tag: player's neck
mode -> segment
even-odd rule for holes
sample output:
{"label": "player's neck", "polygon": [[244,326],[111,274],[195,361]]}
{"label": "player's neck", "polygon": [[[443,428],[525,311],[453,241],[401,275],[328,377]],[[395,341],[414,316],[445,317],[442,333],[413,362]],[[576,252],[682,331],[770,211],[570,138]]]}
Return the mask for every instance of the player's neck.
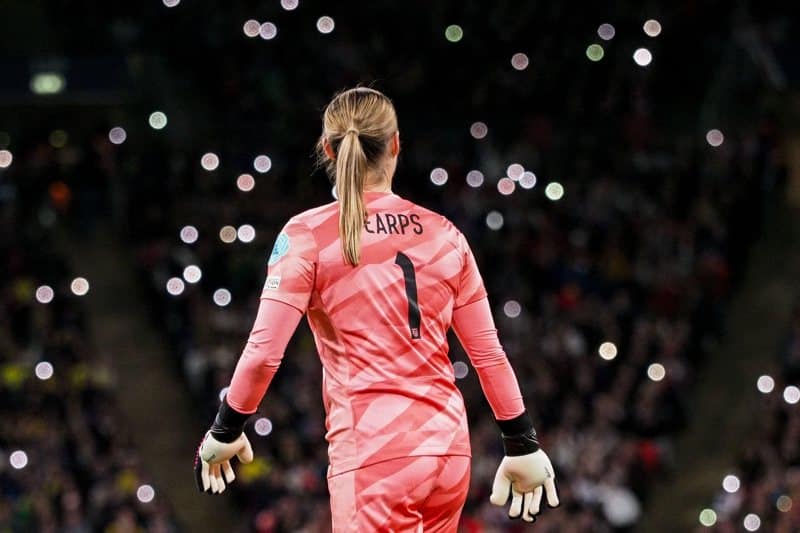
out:
{"label": "player's neck", "polygon": [[374,176],[368,176],[365,182],[364,188],[364,192],[391,192],[391,179],[379,179]]}

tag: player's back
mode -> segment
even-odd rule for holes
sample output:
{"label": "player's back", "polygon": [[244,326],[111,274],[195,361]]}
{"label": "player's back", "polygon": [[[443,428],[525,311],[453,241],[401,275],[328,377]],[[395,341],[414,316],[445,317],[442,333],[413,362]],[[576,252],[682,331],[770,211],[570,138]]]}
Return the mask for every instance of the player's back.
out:
{"label": "player's back", "polygon": [[338,231],[338,204],[334,203],[297,215],[287,227],[298,224],[312,235],[316,250],[314,280],[307,313],[324,368],[324,400],[327,413],[332,473],[338,473],[382,460],[411,455],[470,454],[463,401],[454,383],[453,369],[448,357],[447,335],[454,306],[463,305],[486,295],[464,236],[445,218],[388,192],[364,194],[368,215],[362,235],[360,263],[355,267],[344,262]]}

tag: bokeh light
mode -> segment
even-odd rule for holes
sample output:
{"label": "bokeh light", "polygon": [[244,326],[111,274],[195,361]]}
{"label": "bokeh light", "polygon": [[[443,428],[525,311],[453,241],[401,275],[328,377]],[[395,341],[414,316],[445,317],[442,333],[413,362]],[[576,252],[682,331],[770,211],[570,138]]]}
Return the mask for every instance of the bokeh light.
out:
{"label": "bokeh light", "polygon": [[221,241],[227,244],[233,243],[236,239],[237,235],[237,229],[230,225],[226,225],[221,228],[219,233],[219,237]]}
{"label": "bokeh light", "polygon": [[537,180],[536,175],[530,171],[525,171],[522,175],[519,180],[519,185],[524,189],[531,189],[536,186]]}
{"label": "bokeh light", "polygon": [[598,349],[598,352],[601,358],[605,360],[612,360],[617,357],[618,351],[616,346],[613,342],[607,341],[601,344]]}
{"label": "bokeh light", "polygon": [[9,456],[9,462],[12,467],[17,470],[22,469],[26,467],[28,463],[28,457],[26,453],[22,450],[14,450]]}
{"label": "bokeh light", "polygon": [[520,304],[517,300],[509,300],[504,303],[503,311],[506,316],[510,318],[517,318],[521,313],[522,308]]}
{"label": "bokeh light", "polygon": [[196,227],[192,225],[188,225],[183,227],[180,231],[180,238],[184,243],[189,244],[196,242],[199,236],[199,233]]}
{"label": "bokeh light", "polygon": [[486,217],[486,224],[489,229],[497,231],[503,227],[504,221],[503,215],[497,211],[492,210],[488,213]]}
{"label": "bokeh light", "polygon": [[711,527],[715,525],[717,520],[717,516],[714,510],[706,508],[701,511],[699,516],[699,520],[700,524],[706,527]]}
{"label": "bokeh light", "polygon": [[236,183],[237,187],[240,191],[247,192],[251,191],[255,185],[255,180],[252,175],[245,173],[238,176]]}
{"label": "bokeh light", "polygon": [[525,70],[529,65],[529,60],[528,56],[524,53],[515,53],[511,59],[511,63],[513,68],[519,71]]}
{"label": "bokeh light", "polygon": [[166,7],[171,8],[176,6],[179,5],[181,0],[163,0],[163,3]]}
{"label": "bokeh light", "polygon": [[185,267],[182,274],[185,281],[189,283],[196,283],[200,281],[202,277],[202,271],[199,266],[193,264]]}
{"label": "bokeh light", "polygon": [[488,126],[484,122],[478,121],[473,123],[470,127],[470,134],[473,138],[477,139],[481,139],[485,138],[488,133]]}
{"label": "bokeh light", "polygon": [[127,135],[126,130],[121,127],[113,127],[109,132],[108,137],[110,142],[116,145],[119,145],[125,142]]}
{"label": "bokeh light", "polygon": [[738,491],[741,485],[740,479],[735,475],[729,474],[724,477],[722,482],[722,486],[725,491],[729,493],[734,493]]}
{"label": "bokeh light", "polygon": [[525,170],[521,164],[517,163],[513,163],[507,167],[506,174],[508,177],[515,181],[519,180],[522,176]]}
{"label": "bokeh light", "polygon": [[759,516],[754,513],[748,513],[744,518],[743,523],[744,529],[751,532],[756,531],[760,528],[761,524],[761,520]]}
{"label": "bokeh light", "polygon": [[267,173],[271,169],[272,165],[271,158],[266,155],[262,155],[255,157],[253,164],[256,171],[260,173]]}
{"label": "bokeh light", "polygon": [[463,37],[463,29],[458,25],[453,24],[447,27],[445,31],[445,36],[448,41],[452,42],[456,42],[460,41]]}
{"label": "bokeh light", "polygon": [[644,23],[643,28],[644,33],[650,37],[655,37],[660,34],[662,29],[661,24],[657,20],[653,19],[649,19]]}
{"label": "bokeh light", "polygon": [[177,296],[183,293],[185,289],[185,285],[183,280],[177,277],[172,277],[167,281],[166,285],[166,289],[169,294],[173,296]]}
{"label": "bokeh light", "polygon": [[788,404],[792,405],[797,404],[800,399],[800,388],[794,385],[790,385],[784,388],[783,395],[784,401]]}
{"label": "bokeh light", "polygon": [[260,436],[264,437],[270,435],[273,429],[273,424],[269,418],[265,417],[259,417],[254,423],[254,431]]}
{"label": "bokeh light", "polygon": [[793,503],[791,497],[787,495],[782,495],[777,498],[776,503],[776,508],[781,512],[786,513],[791,511]]}
{"label": "bokeh light", "polygon": [[166,114],[160,111],[154,111],[149,115],[148,122],[150,127],[156,130],[160,130],[167,126],[168,120]]}
{"label": "bokeh light", "polygon": [[52,288],[48,285],[42,285],[37,288],[35,292],[35,297],[37,301],[42,304],[48,304],[53,300],[54,296],[54,292]]}
{"label": "bokeh light", "polygon": [[248,224],[242,224],[237,230],[237,237],[241,242],[246,243],[250,243],[255,239],[256,235],[255,229],[252,225]]}
{"label": "bokeh light", "polygon": [[136,495],[138,500],[143,503],[149,503],[154,499],[155,495],[155,490],[151,485],[147,484],[143,484],[137,488]]}
{"label": "bokeh light", "polygon": [[299,0],[281,0],[280,4],[283,9],[287,11],[291,11],[297,8],[299,4]]}
{"label": "bokeh light", "polygon": [[34,372],[36,377],[41,380],[49,380],[54,374],[54,368],[51,362],[45,361],[41,361],[35,365]]}
{"label": "bokeh light", "polygon": [[253,19],[249,19],[244,23],[243,28],[244,35],[250,38],[253,38],[259,35],[261,24],[257,20]]}
{"label": "bokeh light", "polygon": [[0,150],[0,168],[8,168],[11,164],[13,160],[13,154],[9,150]]}
{"label": "bokeh light", "polygon": [[335,22],[333,18],[329,16],[321,16],[317,21],[316,26],[318,31],[323,34],[329,34],[334,31],[335,26]]}
{"label": "bokeh light", "polygon": [[469,371],[469,366],[465,362],[461,361],[456,361],[453,363],[454,377],[457,379],[463,379],[468,375]]}
{"label": "bokeh light", "polygon": [[201,164],[202,168],[208,171],[213,171],[217,169],[219,165],[219,158],[216,154],[212,152],[208,152],[201,157]]}
{"label": "bokeh light", "polygon": [[445,184],[448,180],[448,174],[446,170],[440,167],[437,167],[432,170],[430,174],[430,180],[434,185],[441,186]]}
{"label": "bokeh light", "polygon": [[612,40],[615,35],[615,30],[614,26],[608,23],[602,23],[598,28],[597,33],[600,38],[606,41]]}
{"label": "bokeh light", "polygon": [[34,94],[41,95],[51,95],[61,93],[66,87],[66,78],[59,72],[40,72],[33,75],[30,81],[29,88]]}
{"label": "bokeh light", "polygon": [[564,187],[560,183],[556,182],[549,182],[545,189],[545,195],[549,200],[554,201],[558,201],[564,196],[565,192]]}
{"label": "bokeh light", "polygon": [[497,188],[501,195],[511,195],[514,191],[516,187],[515,182],[511,178],[507,177],[503,177],[498,181]]}
{"label": "bokeh light", "polygon": [[221,288],[216,290],[213,294],[213,300],[216,305],[223,307],[229,305],[231,301],[232,297],[230,291],[224,288]]}
{"label": "bokeh light", "polygon": [[771,393],[774,389],[775,385],[775,381],[771,376],[767,375],[761,375],[757,380],[757,387],[758,391],[764,394]]}
{"label": "bokeh light", "polygon": [[218,394],[218,398],[221,403],[229,391],[229,386],[224,386],[226,387],[221,388]]}
{"label": "bokeh light", "polygon": [[724,140],[724,136],[722,132],[718,129],[712,129],[707,132],[706,136],[706,140],[709,145],[713,147],[717,147],[723,144]]}
{"label": "bokeh light", "polygon": [[482,172],[478,170],[470,170],[466,176],[466,180],[467,184],[471,187],[476,188],[480,187],[484,182],[484,176]]}
{"label": "bokeh light", "polygon": [[662,364],[658,363],[653,363],[648,366],[647,373],[648,378],[655,382],[658,382],[664,379],[666,372],[665,368]]}
{"label": "bokeh light", "polygon": [[49,136],[48,140],[51,145],[55,148],[59,149],[64,147],[67,145],[69,136],[64,130],[59,129],[52,131]]}
{"label": "bokeh light", "polygon": [[586,55],[588,59],[594,62],[600,61],[604,56],[604,50],[602,46],[598,44],[592,44],[587,47],[586,51]]}
{"label": "bokeh light", "polygon": [[270,40],[276,37],[278,32],[278,28],[274,23],[270,22],[265,22],[260,25],[259,31],[259,35],[262,39],[266,40]]}
{"label": "bokeh light", "polygon": [[73,294],[77,296],[83,296],[87,294],[90,288],[89,283],[87,279],[82,277],[77,277],[72,280],[70,287]]}
{"label": "bokeh light", "polygon": [[648,66],[652,61],[652,53],[646,48],[639,48],[633,53],[633,58],[636,64],[643,67]]}

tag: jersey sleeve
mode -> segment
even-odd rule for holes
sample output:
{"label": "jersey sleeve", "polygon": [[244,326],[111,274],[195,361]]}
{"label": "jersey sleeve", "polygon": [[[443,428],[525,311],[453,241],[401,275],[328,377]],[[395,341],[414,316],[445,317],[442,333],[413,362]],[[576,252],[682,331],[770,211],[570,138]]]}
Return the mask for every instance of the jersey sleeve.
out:
{"label": "jersey sleeve", "polygon": [[454,305],[455,309],[459,308],[479,300],[487,296],[483,281],[473,254],[464,236],[459,231],[458,238],[458,246],[463,258],[463,265],[460,274],[457,287]]}
{"label": "jersey sleeve", "polygon": [[314,283],[318,253],[316,242],[310,228],[301,221],[293,217],[286,225],[277,237],[268,261],[267,274],[266,280],[262,291],[261,298],[275,300],[285,303],[294,307],[304,313],[308,306]]}
{"label": "jersey sleeve", "polygon": [[227,396],[228,402],[238,413],[253,414],[258,407],[280,365],[285,350],[302,317],[302,313],[294,307],[277,301],[262,299],[259,306],[257,316],[247,342],[235,369]]}
{"label": "jersey sleeve", "polygon": [[487,299],[483,298],[453,311],[453,328],[478,375],[481,386],[497,420],[509,420],[522,414],[525,409],[519,385],[514,372],[500,343]]}

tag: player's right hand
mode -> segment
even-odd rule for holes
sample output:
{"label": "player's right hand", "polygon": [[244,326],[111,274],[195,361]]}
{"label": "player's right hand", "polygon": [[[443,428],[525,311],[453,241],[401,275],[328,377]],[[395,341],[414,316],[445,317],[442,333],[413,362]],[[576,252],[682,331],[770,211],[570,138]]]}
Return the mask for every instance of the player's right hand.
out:
{"label": "player's right hand", "polygon": [[228,484],[234,481],[235,475],[229,459],[236,456],[241,463],[250,463],[253,459],[253,451],[250,443],[246,435],[242,433],[236,439],[229,443],[221,442],[215,438],[209,430],[199,445],[194,462],[195,478],[198,488],[201,492],[212,493],[222,493]]}
{"label": "player's right hand", "polygon": [[534,522],[539,512],[543,494],[546,494],[547,503],[551,508],[560,505],[555,484],[555,474],[550,460],[543,450],[539,449],[537,451],[523,455],[505,456],[501,462],[494,480],[490,501],[494,505],[501,506],[505,505],[511,494],[511,501],[508,514],[510,518],[521,518],[527,522]]}

